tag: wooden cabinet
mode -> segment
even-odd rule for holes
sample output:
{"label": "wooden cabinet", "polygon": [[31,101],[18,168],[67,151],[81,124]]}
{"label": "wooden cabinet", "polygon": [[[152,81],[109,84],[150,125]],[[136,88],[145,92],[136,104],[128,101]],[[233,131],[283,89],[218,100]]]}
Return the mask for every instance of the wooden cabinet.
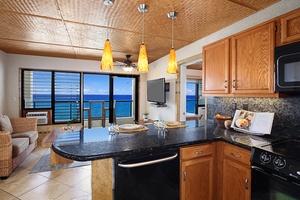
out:
{"label": "wooden cabinet", "polygon": [[250,96],[255,95],[259,96],[270,95],[274,95],[274,84],[273,80],[274,74],[274,60],[275,34],[275,21],[267,24],[257,27],[239,34],[232,36],[231,45],[232,53],[231,57],[232,81],[232,93],[241,95],[246,94]]}
{"label": "wooden cabinet", "polygon": [[280,18],[280,43],[279,45],[295,42],[300,41],[300,9],[298,9],[294,11],[284,15],[281,17]]}
{"label": "wooden cabinet", "polygon": [[251,177],[250,158],[251,152],[239,147],[234,146],[226,143],[224,143],[223,150],[223,170],[222,193],[222,199],[224,200],[228,199],[251,200]]}
{"label": "wooden cabinet", "polygon": [[215,95],[216,94],[225,95],[229,93],[229,69],[230,65],[229,60],[229,55],[230,57],[229,50],[229,38],[225,39],[203,47],[203,94],[211,94]]}
{"label": "wooden cabinet", "polygon": [[273,75],[274,69],[274,61],[273,57],[275,44],[275,22],[271,22],[266,24],[258,26],[243,32],[234,35],[228,38],[203,47],[203,94],[207,96],[223,96],[246,97],[276,97],[277,95],[274,91]]}
{"label": "wooden cabinet", "polygon": [[185,147],[181,148],[181,152],[180,153],[181,157],[180,170],[180,200],[194,200],[205,199],[207,200],[212,199],[213,189],[213,160],[214,146],[211,142],[210,144],[205,144],[193,146]]}

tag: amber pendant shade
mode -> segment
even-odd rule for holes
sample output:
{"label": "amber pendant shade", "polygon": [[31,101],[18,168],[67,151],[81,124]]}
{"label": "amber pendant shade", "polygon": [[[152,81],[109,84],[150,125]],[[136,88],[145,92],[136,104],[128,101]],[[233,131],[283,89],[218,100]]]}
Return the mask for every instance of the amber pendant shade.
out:
{"label": "amber pendant shade", "polygon": [[148,64],[148,60],[146,48],[145,44],[141,44],[140,47],[140,49],[138,61],[137,71],[142,72],[148,72],[149,70]]}
{"label": "amber pendant shade", "polygon": [[101,66],[100,69],[103,70],[113,71],[114,69],[112,53],[111,45],[109,40],[107,39],[104,46],[104,49],[101,62]]}
{"label": "amber pendant shade", "polygon": [[174,49],[172,48],[170,51],[170,55],[168,64],[167,73],[172,74],[177,74],[178,72],[177,61],[176,57],[176,53]]}

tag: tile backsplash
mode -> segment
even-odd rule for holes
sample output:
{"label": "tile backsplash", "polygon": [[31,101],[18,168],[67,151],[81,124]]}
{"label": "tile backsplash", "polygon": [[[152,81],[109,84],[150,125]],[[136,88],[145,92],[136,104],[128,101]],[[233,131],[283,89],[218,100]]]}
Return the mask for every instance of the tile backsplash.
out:
{"label": "tile backsplash", "polygon": [[248,104],[248,110],[256,112],[275,112],[272,130],[272,134],[274,133],[279,134],[283,136],[294,137],[300,137],[300,98],[298,95],[297,97],[285,98],[238,98],[216,97],[207,97],[207,115],[208,119],[213,119],[213,116],[218,113],[222,115],[234,116],[234,110],[232,110],[232,103],[236,103],[238,109],[242,109],[243,104]]}

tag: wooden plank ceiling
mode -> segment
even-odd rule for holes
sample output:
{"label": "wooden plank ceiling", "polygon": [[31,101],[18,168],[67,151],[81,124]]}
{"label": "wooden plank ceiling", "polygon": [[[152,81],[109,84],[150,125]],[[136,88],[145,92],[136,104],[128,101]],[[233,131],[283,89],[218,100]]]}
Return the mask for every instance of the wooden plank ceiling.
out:
{"label": "wooden plank ceiling", "polygon": [[102,0],[0,0],[0,50],[9,53],[47,56],[71,58],[94,60],[101,60],[102,52],[105,40],[109,38],[112,46],[114,61],[124,62],[126,54],[132,54],[131,60],[136,62],[138,57],[139,49],[142,39],[142,15],[137,8],[140,3],[145,3],[149,5],[149,11],[144,15],[145,23],[145,42],[150,63],[169,53],[171,46],[171,21],[167,16],[168,11],[176,11],[180,14],[174,22],[174,48],[179,49],[248,16],[279,1],[279,0],[168,0],[147,0],[143,1],[131,0],[116,0],[112,7],[105,6]]}

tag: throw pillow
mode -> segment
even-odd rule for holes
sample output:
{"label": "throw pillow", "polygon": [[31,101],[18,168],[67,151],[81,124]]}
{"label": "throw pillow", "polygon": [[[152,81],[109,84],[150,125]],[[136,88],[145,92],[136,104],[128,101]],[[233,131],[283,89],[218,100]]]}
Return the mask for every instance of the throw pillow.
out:
{"label": "throw pillow", "polygon": [[3,131],[10,131],[8,132],[13,133],[13,129],[10,121],[8,117],[9,116],[3,115],[1,116],[0,117],[0,130]]}

